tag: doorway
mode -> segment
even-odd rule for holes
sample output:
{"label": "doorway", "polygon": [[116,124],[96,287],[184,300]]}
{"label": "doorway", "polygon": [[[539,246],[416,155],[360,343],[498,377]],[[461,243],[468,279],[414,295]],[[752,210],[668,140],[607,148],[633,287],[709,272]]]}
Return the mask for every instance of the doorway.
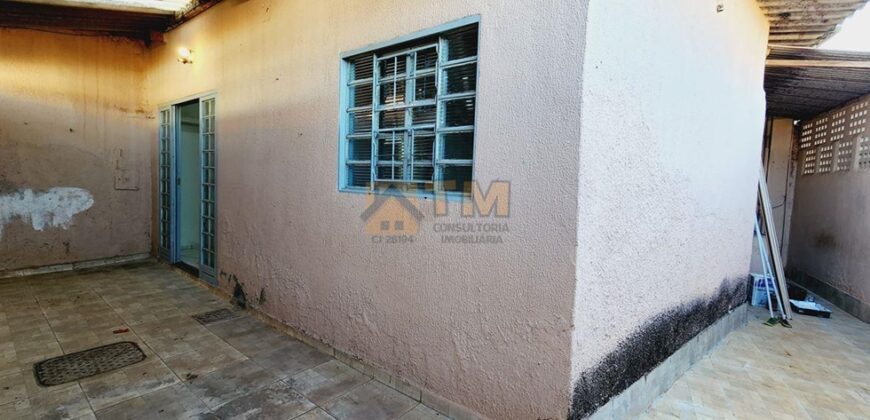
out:
{"label": "doorway", "polygon": [[215,283],[216,244],[215,225],[216,193],[215,140],[215,96],[204,96],[174,103],[161,108],[159,114],[159,160],[158,181],[159,253],[161,258],[211,283]]}

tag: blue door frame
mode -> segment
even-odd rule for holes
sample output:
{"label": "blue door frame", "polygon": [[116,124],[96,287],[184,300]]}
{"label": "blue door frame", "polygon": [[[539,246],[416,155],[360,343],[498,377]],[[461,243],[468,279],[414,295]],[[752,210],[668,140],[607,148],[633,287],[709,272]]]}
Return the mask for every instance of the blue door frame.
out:
{"label": "blue door frame", "polygon": [[199,137],[199,159],[201,196],[199,228],[200,244],[198,270],[198,276],[207,283],[216,285],[217,259],[217,237],[216,233],[217,207],[216,180],[217,166],[215,118],[216,98],[214,92],[190,97],[164,105],[158,109],[158,214],[158,256],[172,264],[180,262],[180,251],[177,246],[179,235],[178,215],[180,211],[177,186],[178,150],[178,135],[180,128],[179,105],[195,100],[199,103],[200,132]]}

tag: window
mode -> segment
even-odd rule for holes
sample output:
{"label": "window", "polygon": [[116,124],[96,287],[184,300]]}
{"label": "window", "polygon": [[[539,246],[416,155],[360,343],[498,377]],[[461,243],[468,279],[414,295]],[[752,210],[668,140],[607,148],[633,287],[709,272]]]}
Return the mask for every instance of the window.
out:
{"label": "window", "polygon": [[393,186],[400,189],[428,192],[469,193],[472,175],[475,123],[478,43],[478,24],[468,25],[352,55],[344,59],[343,111],[340,188],[344,190],[374,191]]}

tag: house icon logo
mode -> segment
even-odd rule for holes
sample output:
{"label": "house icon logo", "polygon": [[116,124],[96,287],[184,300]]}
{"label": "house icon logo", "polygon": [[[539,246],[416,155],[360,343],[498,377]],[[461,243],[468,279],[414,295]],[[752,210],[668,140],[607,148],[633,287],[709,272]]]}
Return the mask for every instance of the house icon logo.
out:
{"label": "house icon logo", "polygon": [[419,230],[420,222],[423,218],[423,214],[419,209],[415,199],[408,197],[394,186],[390,186],[384,190],[368,196],[368,204],[366,210],[361,214],[361,218],[365,223],[366,232],[373,236],[408,236],[415,235]]}

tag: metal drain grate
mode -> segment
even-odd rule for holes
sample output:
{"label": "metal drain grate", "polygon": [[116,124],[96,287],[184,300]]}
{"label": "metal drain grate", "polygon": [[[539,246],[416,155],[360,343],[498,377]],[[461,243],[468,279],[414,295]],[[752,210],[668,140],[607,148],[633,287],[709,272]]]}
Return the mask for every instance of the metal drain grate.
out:
{"label": "metal drain grate", "polygon": [[232,319],[238,317],[238,314],[234,312],[227,309],[220,309],[213,311],[207,312],[194,315],[192,317],[197,320],[200,324],[205,325],[224,320]]}
{"label": "metal drain grate", "polygon": [[76,381],[81,379],[116,370],[140,362],[145,359],[145,355],[135,342],[120,342],[49,359],[34,364],[34,371],[38,384],[42,386],[52,386]]}

